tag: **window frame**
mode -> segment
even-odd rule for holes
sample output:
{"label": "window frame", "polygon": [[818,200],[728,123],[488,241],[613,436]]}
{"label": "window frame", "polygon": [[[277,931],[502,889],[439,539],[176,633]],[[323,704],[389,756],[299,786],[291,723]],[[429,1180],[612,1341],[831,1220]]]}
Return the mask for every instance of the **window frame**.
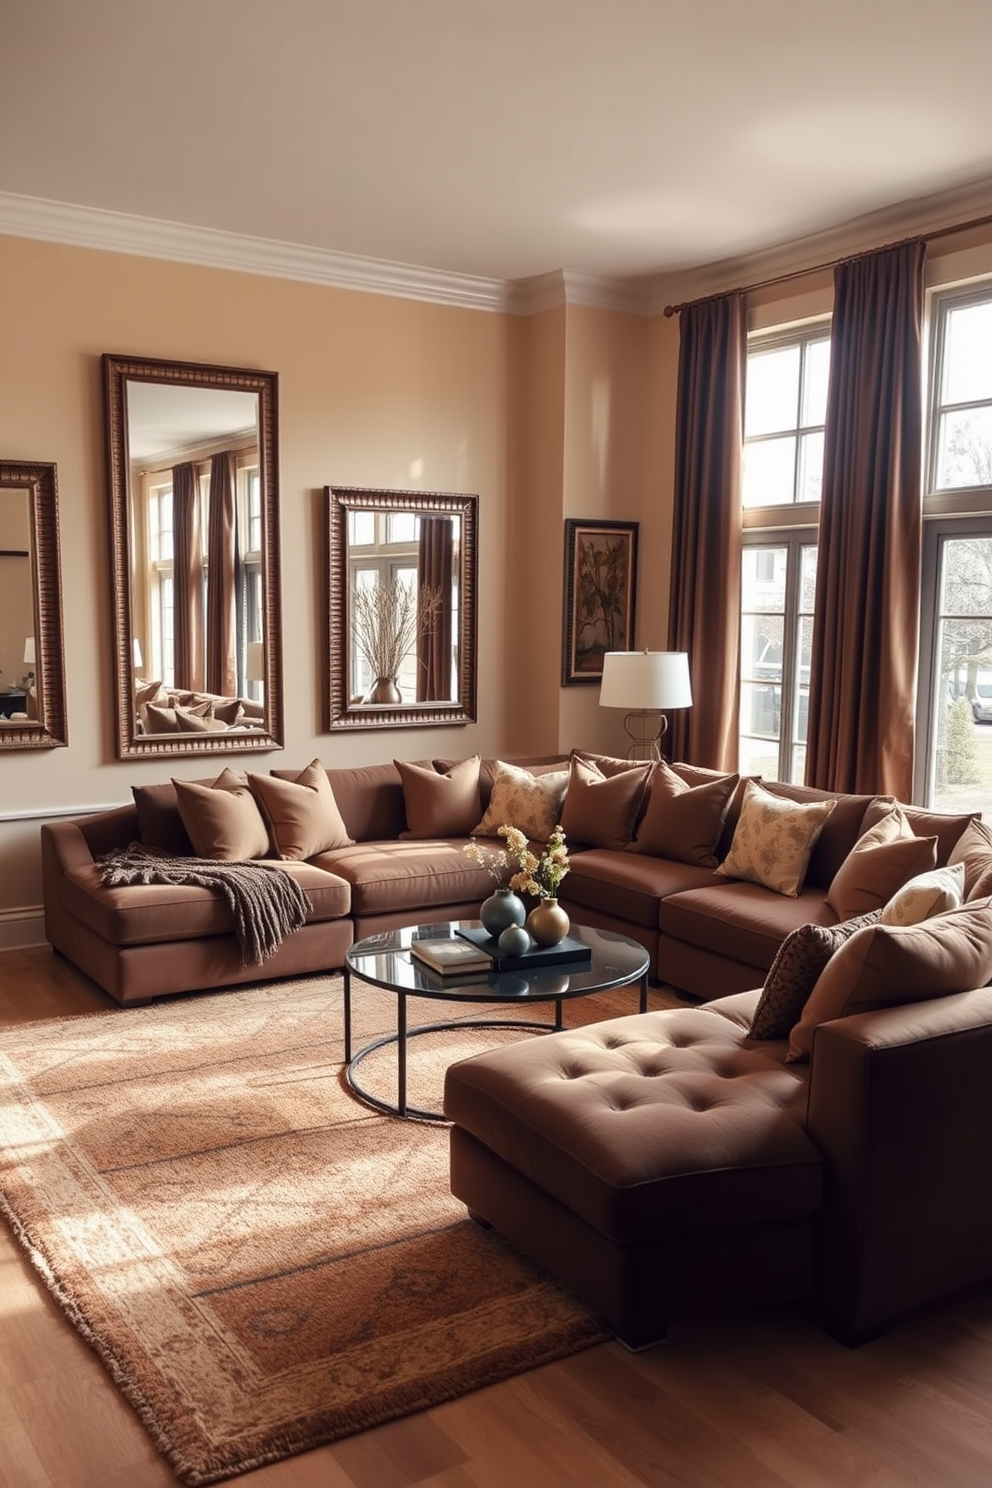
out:
{"label": "window frame", "polygon": [[[785,783],[792,783],[792,762],[797,743],[794,733],[800,687],[798,652],[799,648],[800,586],[802,571],[802,550],[808,547],[817,548],[818,528],[807,523],[767,528],[752,528],[742,533],[742,557],[749,548],[786,548],[785,606],[782,613],[783,631],[780,695],[777,779]],[[738,716],[738,740],[760,737],[742,730],[739,705]],[[743,689],[745,678],[739,655],[739,688]]]}

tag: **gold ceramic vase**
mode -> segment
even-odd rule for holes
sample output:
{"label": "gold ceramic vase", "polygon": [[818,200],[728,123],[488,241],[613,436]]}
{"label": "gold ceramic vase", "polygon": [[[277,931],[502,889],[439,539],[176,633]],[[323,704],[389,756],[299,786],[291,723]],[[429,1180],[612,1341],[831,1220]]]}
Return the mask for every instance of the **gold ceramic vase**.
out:
{"label": "gold ceramic vase", "polygon": [[570,921],[567,913],[559,904],[557,898],[545,898],[530,913],[526,922],[526,928],[537,945],[543,947],[550,947],[558,944],[569,933]]}

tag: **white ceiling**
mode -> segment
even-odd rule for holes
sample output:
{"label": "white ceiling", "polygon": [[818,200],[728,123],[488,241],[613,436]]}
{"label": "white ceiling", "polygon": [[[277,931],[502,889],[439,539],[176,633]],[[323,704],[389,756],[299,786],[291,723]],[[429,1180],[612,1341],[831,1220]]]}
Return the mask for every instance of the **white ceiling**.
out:
{"label": "white ceiling", "polygon": [[985,0],[474,0],[0,0],[0,191],[451,273],[510,280],[561,270],[597,276],[650,276],[759,252],[908,200],[992,180],[992,4]]}

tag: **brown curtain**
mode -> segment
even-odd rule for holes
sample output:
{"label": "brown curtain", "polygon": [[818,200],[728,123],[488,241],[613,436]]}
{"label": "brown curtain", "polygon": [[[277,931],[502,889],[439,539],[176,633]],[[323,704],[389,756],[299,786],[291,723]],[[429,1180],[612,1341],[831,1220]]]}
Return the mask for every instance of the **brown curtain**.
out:
{"label": "brown curtain", "polygon": [[919,240],[852,260],[836,269],[813,637],[806,781],[829,790],[888,793],[911,800],[921,562],[922,328],[925,244]]}
{"label": "brown curtain", "polygon": [[743,295],[736,293],[685,307],[681,313],[677,409],[676,464],[668,647],[689,653],[693,707],[672,712],[665,750],[671,758],[725,770],[737,769],[741,540],[741,484],[744,386],[746,363],[746,315]]}
{"label": "brown curtain", "polygon": [[209,495],[207,614],[207,662],[206,685],[208,691],[233,697],[237,692],[237,619],[236,606],[237,584],[237,545],[234,456],[228,451],[212,456]]}
{"label": "brown curtain", "polygon": [[202,690],[204,685],[203,620],[203,556],[195,465],[187,462],[173,467],[172,474],[174,586],[173,611],[174,639],[174,686],[184,689]]}
{"label": "brown curtain", "polygon": [[417,700],[422,701],[449,700],[452,695],[452,614],[451,600],[453,549],[453,523],[449,518],[421,516],[418,558],[418,594],[423,595],[427,586],[441,592],[441,606],[427,618],[426,625],[418,631],[417,648]]}

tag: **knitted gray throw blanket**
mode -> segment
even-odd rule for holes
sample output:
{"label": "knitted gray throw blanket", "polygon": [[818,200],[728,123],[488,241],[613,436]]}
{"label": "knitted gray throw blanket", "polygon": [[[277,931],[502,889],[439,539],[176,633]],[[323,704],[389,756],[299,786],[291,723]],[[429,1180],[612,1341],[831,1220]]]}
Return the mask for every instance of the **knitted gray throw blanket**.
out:
{"label": "knitted gray throw blanket", "polygon": [[132,842],[128,847],[104,854],[97,860],[101,866],[101,882],[108,887],[144,884],[195,885],[215,890],[224,896],[232,912],[243,966],[262,963],[274,953],[285,936],[302,926],[313,904],[299,883],[287,872],[274,865],[251,861],[228,862],[196,857],[180,857]]}

